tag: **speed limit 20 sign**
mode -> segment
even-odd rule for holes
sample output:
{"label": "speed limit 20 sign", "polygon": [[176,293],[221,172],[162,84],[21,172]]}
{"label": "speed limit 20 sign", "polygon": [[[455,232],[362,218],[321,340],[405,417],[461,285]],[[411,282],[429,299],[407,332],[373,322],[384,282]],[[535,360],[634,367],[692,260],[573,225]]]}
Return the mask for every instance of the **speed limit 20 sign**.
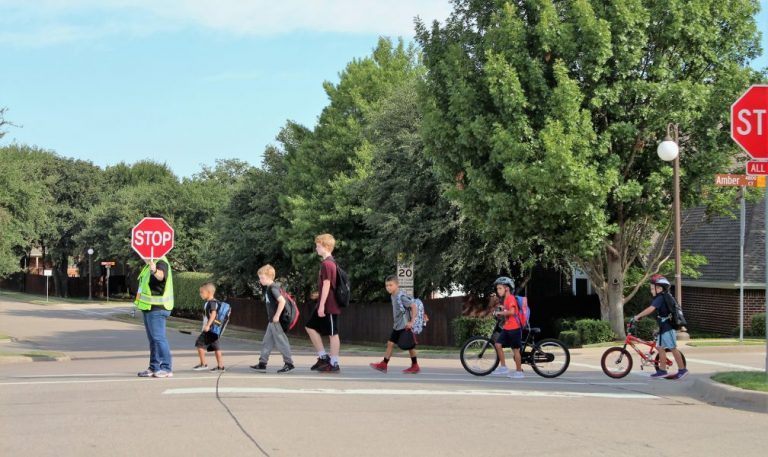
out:
{"label": "speed limit 20 sign", "polygon": [[408,295],[413,296],[414,294],[414,261],[413,256],[409,256],[404,254],[398,254],[397,271],[397,276],[400,289]]}

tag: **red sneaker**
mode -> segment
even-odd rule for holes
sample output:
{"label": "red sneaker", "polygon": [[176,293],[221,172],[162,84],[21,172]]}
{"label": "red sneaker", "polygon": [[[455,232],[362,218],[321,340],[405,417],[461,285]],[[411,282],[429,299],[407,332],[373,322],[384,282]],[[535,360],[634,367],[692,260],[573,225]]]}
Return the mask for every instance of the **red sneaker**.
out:
{"label": "red sneaker", "polygon": [[387,364],[382,361],[383,362],[375,363],[370,363],[369,366],[374,369],[383,373],[387,373]]}
{"label": "red sneaker", "polygon": [[410,368],[403,370],[403,373],[406,374],[415,374],[420,372],[420,368],[418,364],[413,364]]}

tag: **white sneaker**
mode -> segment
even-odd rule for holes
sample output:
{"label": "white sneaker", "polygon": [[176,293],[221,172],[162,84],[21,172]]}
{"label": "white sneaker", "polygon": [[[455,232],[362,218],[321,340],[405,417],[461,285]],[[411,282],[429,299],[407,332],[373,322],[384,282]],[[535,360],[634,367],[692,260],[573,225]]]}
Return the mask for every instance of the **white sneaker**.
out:
{"label": "white sneaker", "polygon": [[155,372],[153,376],[156,378],[168,378],[173,377],[173,373],[169,371],[162,370],[158,370],[160,371]]}
{"label": "white sneaker", "polygon": [[510,373],[509,369],[505,366],[501,366],[492,372],[492,375],[502,376],[507,375]]}
{"label": "white sneaker", "polygon": [[510,372],[508,375],[509,378],[514,379],[522,379],[525,377],[523,371],[513,371],[515,372]]}

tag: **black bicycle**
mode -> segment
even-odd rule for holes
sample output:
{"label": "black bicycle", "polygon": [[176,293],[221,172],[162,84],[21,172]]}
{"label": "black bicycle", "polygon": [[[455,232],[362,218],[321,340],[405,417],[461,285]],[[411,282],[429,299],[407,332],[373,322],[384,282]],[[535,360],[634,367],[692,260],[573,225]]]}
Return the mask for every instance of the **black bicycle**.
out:
{"label": "black bicycle", "polygon": [[[527,326],[523,331],[524,340],[521,350],[522,363],[530,365],[537,374],[546,378],[554,378],[563,374],[567,369],[570,363],[570,353],[567,347],[559,340],[552,338],[547,338],[537,342],[534,336],[540,333],[540,328]],[[496,324],[491,336],[471,336],[462,346],[460,356],[461,362],[465,370],[476,376],[485,376],[493,372],[499,366],[499,358],[494,346],[502,327],[504,319],[496,318]]]}

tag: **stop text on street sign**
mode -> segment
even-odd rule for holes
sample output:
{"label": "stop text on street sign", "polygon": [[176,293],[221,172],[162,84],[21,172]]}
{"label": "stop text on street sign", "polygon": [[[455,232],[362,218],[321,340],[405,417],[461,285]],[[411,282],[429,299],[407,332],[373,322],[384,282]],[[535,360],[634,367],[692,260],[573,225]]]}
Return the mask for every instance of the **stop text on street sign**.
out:
{"label": "stop text on street sign", "polygon": [[730,174],[717,174],[715,177],[715,183],[717,186],[732,187],[753,187],[762,188],[766,187],[766,180],[765,176],[753,176]]}
{"label": "stop text on street sign", "polygon": [[731,107],[731,137],[740,146],[754,159],[768,159],[768,85],[752,85]]}
{"label": "stop text on street sign", "polygon": [[144,259],[154,259],[163,257],[173,248],[174,242],[174,230],[164,219],[160,218],[146,217],[139,222],[132,230],[131,239],[132,248]]}

